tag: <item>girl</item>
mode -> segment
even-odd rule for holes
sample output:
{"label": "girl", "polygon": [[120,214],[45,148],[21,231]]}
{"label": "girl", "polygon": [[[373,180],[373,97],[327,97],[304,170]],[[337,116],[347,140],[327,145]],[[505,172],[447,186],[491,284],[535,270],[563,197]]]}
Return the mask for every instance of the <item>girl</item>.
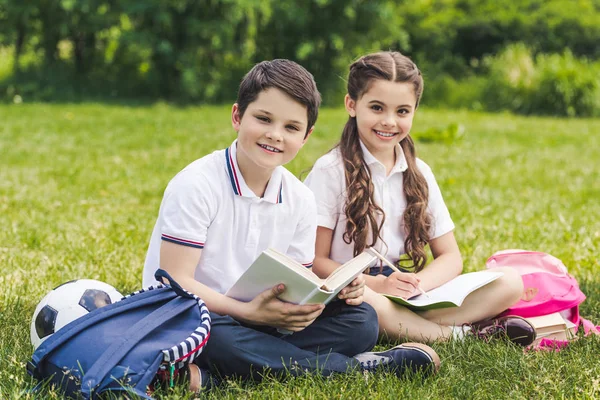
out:
{"label": "girl", "polygon": [[[377,310],[381,335],[391,338],[430,341],[452,337],[460,338],[474,326],[468,324],[498,315],[518,300],[523,292],[522,281],[515,271],[506,268],[503,277],[471,293],[460,307],[418,312],[411,311],[390,301],[379,293],[387,293],[408,298],[416,295],[419,284],[426,291],[439,286],[460,274],[463,268],[461,256],[453,232],[454,226],[431,169],[415,155],[414,143],[409,134],[423,89],[423,79],[417,66],[408,58],[397,52],[380,52],[361,57],[350,66],[345,106],[349,116],[338,145],[318,160],[305,182],[315,194],[318,206],[318,223],[316,253],[313,270],[323,277],[328,276],[335,268],[371,246],[397,264],[404,253],[412,260],[414,273],[393,272],[389,267],[374,268],[364,277],[367,285],[363,298]],[[478,324],[477,332],[486,337],[504,331],[516,342],[523,344],[533,341],[533,327],[522,318],[510,317]],[[425,269],[427,258],[425,247],[429,243],[434,259]]]}

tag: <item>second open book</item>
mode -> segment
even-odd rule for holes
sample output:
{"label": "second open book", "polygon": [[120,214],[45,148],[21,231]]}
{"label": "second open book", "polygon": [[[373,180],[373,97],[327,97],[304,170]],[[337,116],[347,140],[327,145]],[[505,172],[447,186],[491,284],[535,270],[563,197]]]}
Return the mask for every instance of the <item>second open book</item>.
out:
{"label": "second open book", "polygon": [[427,296],[420,294],[409,299],[405,299],[391,295],[383,294],[391,300],[408,308],[418,311],[430,310],[434,309],[461,306],[465,298],[474,291],[490,283],[503,275],[501,271],[494,271],[487,270],[483,271],[473,272],[460,275],[440,286],[427,292]]}
{"label": "second open book", "polygon": [[336,297],[339,292],[373,263],[376,257],[367,251],[362,253],[339,267],[326,279],[322,279],[304,266],[286,255],[273,249],[267,249],[262,253],[227,292],[226,296],[242,301],[249,301],[262,292],[281,283],[285,284],[286,290],[278,297],[282,300],[298,304],[314,304],[321,303],[326,304]]}

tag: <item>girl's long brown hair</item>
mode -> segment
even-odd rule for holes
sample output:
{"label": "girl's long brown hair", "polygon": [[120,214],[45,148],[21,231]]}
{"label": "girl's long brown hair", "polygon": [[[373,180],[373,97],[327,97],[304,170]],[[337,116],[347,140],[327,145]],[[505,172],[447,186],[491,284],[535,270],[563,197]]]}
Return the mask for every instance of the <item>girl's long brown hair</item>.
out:
{"label": "girl's long brown hair", "polygon": [[[343,159],[347,194],[344,210],[347,220],[346,227],[343,238],[346,243],[354,243],[354,256],[358,255],[367,247],[373,246],[380,237],[385,217],[384,210],[374,202],[374,186],[370,178],[370,172],[364,161],[355,117],[350,117],[344,128],[341,139],[338,145]],[[425,266],[427,259],[425,247],[430,237],[431,217],[428,211],[428,184],[416,165],[416,154],[412,137],[408,136],[400,142],[409,167],[403,173],[403,192],[397,196],[405,195],[407,207],[403,215],[403,221],[406,233],[405,250],[412,260],[414,269],[418,272]],[[355,101],[359,100],[368,89],[374,78],[395,82],[407,82],[413,85],[416,99],[415,110],[418,105],[423,91],[423,79],[417,66],[407,57],[398,52],[380,52],[363,56],[351,65],[348,80],[348,95]]]}

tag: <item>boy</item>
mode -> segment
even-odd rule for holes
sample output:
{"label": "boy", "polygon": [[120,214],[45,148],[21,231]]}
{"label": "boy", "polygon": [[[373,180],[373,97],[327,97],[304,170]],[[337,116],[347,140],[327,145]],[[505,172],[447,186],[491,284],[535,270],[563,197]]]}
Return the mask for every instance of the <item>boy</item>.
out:
{"label": "boy", "polygon": [[[281,283],[247,303],[228,298],[224,294],[262,251],[271,246],[311,268],[314,255],[317,212],[313,193],[282,166],[293,159],[312,133],[317,118],[320,96],[312,75],[298,64],[288,60],[274,60],[257,64],[244,78],[240,86],[237,100],[232,109],[232,124],[239,136],[228,149],[217,151],[194,162],[182,170],[166,188],[146,258],[143,282],[145,286],[154,283],[153,274],[160,265],[183,287],[201,297],[211,312],[212,325],[211,338],[200,356],[190,368],[191,389],[208,388],[214,381],[210,374],[256,378],[267,368],[274,373],[286,371],[295,374],[314,371],[324,375],[360,368],[370,370],[376,365],[402,373],[405,367],[435,369],[440,360],[431,348],[420,344],[407,344],[381,353],[363,353],[374,347],[378,334],[377,318],[373,309],[362,301],[364,281],[360,277],[345,289],[340,297],[346,300],[323,305],[297,305],[282,302],[276,298],[286,289]],[[292,331],[292,335],[282,335],[277,329]]]}

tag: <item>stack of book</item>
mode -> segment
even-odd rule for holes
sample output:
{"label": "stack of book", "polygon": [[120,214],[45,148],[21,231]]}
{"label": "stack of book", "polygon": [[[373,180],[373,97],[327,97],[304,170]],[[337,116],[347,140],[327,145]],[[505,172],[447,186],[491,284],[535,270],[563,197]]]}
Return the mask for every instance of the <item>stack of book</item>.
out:
{"label": "stack of book", "polygon": [[564,318],[559,312],[551,314],[535,317],[526,318],[534,327],[536,330],[536,339],[533,344],[533,346],[537,345],[542,339],[563,340],[570,340],[574,338],[576,333],[576,326],[570,321]]}

